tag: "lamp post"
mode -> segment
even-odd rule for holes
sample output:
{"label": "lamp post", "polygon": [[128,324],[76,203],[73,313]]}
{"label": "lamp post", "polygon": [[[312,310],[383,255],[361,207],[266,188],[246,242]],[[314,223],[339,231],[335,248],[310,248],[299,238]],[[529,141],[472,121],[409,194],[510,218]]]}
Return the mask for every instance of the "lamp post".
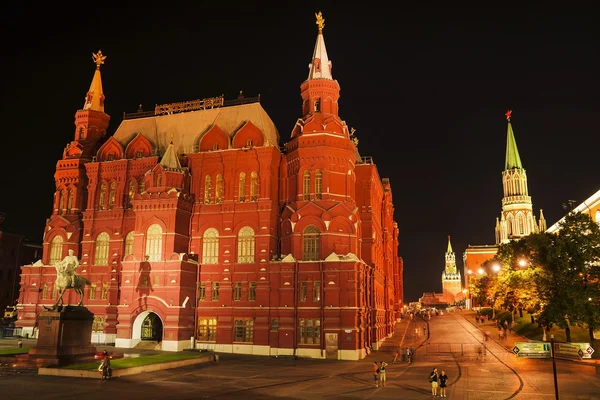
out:
{"label": "lamp post", "polygon": [[555,395],[556,400],[559,400],[558,384],[555,357],[554,345],[555,341],[554,339],[554,335],[551,335],[550,342],[551,340],[551,352],[553,368],[554,385]]}

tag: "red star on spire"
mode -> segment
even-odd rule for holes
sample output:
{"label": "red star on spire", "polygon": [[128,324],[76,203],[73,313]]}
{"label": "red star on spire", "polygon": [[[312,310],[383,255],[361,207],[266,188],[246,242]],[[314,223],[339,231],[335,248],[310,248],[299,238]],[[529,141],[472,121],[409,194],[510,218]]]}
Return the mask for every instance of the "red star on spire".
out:
{"label": "red star on spire", "polygon": [[508,110],[505,115],[508,121],[510,121],[511,116],[512,112],[512,110]]}

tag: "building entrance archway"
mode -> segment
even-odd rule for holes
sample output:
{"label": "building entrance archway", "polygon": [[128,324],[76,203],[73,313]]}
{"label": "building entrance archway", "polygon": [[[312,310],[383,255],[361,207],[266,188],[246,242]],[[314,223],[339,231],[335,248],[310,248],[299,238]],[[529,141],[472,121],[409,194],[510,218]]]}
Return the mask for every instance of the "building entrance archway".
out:
{"label": "building entrance archway", "polygon": [[133,339],[136,339],[152,341],[161,342],[163,337],[163,324],[161,318],[156,313],[149,311],[145,311],[137,316],[133,325]]}

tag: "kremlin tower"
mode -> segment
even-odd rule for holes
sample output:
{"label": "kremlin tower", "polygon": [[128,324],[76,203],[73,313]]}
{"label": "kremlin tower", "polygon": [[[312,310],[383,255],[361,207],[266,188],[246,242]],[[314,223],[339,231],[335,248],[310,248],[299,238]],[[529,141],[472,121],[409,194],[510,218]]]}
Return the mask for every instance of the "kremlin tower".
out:
{"label": "kremlin tower", "polygon": [[444,303],[451,305],[462,295],[462,287],[461,274],[457,271],[455,254],[453,251],[450,239],[448,235],[448,246],[445,255],[445,268],[442,274],[442,286]]}

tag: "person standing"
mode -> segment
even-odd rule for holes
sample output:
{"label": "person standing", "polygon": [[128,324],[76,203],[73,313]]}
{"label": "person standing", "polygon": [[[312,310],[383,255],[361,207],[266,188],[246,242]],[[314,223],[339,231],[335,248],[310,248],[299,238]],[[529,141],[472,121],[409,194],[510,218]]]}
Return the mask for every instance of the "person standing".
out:
{"label": "person standing", "polygon": [[386,379],[386,366],[388,365],[385,361],[381,361],[379,368],[379,382],[380,382],[382,387],[385,387]]}
{"label": "person standing", "polygon": [[411,364],[412,362],[412,352],[410,348],[408,346],[406,349],[406,355],[408,363]]}
{"label": "person standing", "polygon": [[435,397],[437,396],[438,380],[438,375],[437,368],[434,368],[432,372],[431,372],[429,376],[429,380],[431,384],[432,395]]}
{"label": "person standing", "polygon": [[379,376],[380,370],[379,365],[377,361],[374,361],[373,368],[373,379],[375,383],[375,388],[379,387]]}
{"label": "person standing", "polygon": [[107,351],[105,349],[102,354],[102,360],[100,365],[98,369],[98,371],[102,372],[102,380],[107,380],[111,377],[112,373],[111,367],[110,364],[110,357]]}
{"label": "person standing", "polygon": [[448,377],[445,372],[446,371],[442,370],[440,375],[439,376],[439,383],[440,397],[447,397],[446,392],[447,383]]}

